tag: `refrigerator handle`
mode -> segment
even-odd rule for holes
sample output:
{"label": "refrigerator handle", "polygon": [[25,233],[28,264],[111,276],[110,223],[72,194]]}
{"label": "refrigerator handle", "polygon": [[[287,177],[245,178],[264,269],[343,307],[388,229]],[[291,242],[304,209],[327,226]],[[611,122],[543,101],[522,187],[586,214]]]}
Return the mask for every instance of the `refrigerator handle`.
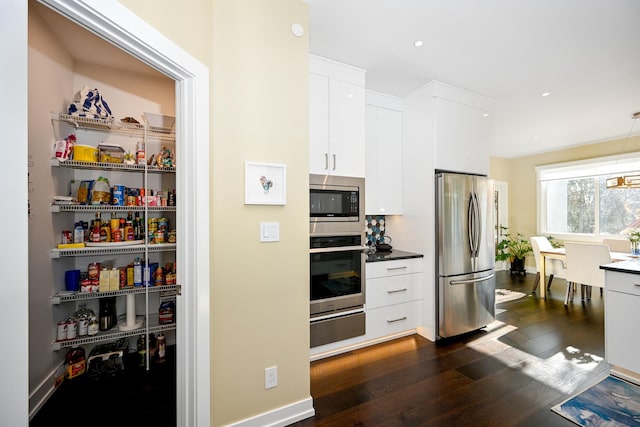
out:
{"label": "refrigerator handle", "polygon": [[468,215],[467,214],[468,226],[468,240],[470,251],[471,258],[474,259],[476,255],[475,238],[475,226],[474,197],[472,191],[469,196]]}
{"label": "refrigerator handle", "polygon": [[469,284],[474,283],[487,281],[494,278],[494,274],[490,274],[492,275],[487,276],[477,279],[462,280],[456,281],[450,281],[449,283],[452,285],[465,284]]}
{"label": "refrigerator handle", "polygon": [[474,227],[476,236],[475,237],[475,243],[476,257],[478,257],[479,248],[480,248],[481,241],[482,235],[481,237],[482,229],[481,225],[482,223],[482,215],[479,204],[477,193],[474,192],[474,200],[475,208],[474,206],[475,214],[475,218],[476,222]]}

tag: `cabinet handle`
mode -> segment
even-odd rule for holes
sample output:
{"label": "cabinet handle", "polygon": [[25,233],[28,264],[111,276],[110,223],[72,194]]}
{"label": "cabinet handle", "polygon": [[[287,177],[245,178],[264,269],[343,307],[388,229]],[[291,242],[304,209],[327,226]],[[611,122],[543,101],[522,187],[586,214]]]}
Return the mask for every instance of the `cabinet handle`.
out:
{"label": "cabinet handle", "polygon": [[334,154],[332,155],[333,159],[333,169],[335,172],[336,168],[336,155]]}
{"label": "cabinet handle", "polygon": [[402,292],[404,292],[408,290],[407,288],[402,288],[404,289],[391,290],[387,290],[387,293],[390,294]]}
{"label": "cabinet handle", "polygon": [[325,153],[325,170],[328,170],[329,168],[329,166],[328,153]]}
{"label": "cabinet handle", "polygon": [[407,320],[407,316],[403,316],[403,317],[395,319],[389,320],[387,320],[387,323],[392,323],[400,321]]}
{"label": "cabinet handle", "polygon": [[388,267],[387,269],[388,271],[399,270],[405,269],[408,267],[406,266],[401,266],[397,267]]}

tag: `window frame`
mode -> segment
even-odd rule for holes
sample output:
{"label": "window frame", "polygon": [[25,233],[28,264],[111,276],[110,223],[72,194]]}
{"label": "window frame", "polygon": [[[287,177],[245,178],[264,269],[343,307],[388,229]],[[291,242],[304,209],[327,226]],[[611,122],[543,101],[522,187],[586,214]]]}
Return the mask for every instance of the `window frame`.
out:
{"label": "window frame", "polygon": [[[639,174],[640,168],[640,151],[621,155],[594,158],[567,162],[536,166],[537,210],[537,234],[551,235],[560,240],[587,241],[599,241],[605,238],[625,237],[623,234],[602,234],[600,230],[600,176],[607,175],[607,177]],[[594,218],[594,233],[582,233],[560,232],[548,230],[547,223],[547,190],[546,183],[553,181],[565,181],[569,179],[581,179],[584,178],[591,178],[595,180],[594,187],[594,203],[595,207]],[[614,188],[609,191],[616,191]]]}

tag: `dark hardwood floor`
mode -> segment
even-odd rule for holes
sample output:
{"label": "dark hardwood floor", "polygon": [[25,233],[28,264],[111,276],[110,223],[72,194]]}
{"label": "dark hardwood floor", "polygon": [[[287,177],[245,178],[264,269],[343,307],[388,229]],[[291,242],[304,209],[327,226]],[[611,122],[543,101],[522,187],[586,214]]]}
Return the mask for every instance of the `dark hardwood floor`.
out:
{"label": "dark hardwood floor", "polygon": [[498,272],[497,288],[517,290],[528,294],[523,298],[498,304],[496,321],[481,331],[464,336],[434,343],[415,335],[313,362],[311,366],[311,390],[316,416],[294,424],[300,426],[568,426],[575,425],[551,411],[551,407],[602,379],[608,374],[609,366],[604,360],[604,300],[597,291],[591,300],[582,301],[579,293],[567,308],[563,303],[566,281],[555,278],[545,301],[531,293],[534,275],[512,276],[507,272]]}

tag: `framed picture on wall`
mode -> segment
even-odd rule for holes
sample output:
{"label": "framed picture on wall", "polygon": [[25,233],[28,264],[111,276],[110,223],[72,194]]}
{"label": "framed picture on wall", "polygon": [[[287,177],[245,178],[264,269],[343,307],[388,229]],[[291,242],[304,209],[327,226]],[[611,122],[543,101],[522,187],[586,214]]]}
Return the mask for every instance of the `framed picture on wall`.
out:
{"label": "framed picture on wall", "polygon": [[276,205],[286,205],[286,165],[261,163],[245,161],[245,204]]}

